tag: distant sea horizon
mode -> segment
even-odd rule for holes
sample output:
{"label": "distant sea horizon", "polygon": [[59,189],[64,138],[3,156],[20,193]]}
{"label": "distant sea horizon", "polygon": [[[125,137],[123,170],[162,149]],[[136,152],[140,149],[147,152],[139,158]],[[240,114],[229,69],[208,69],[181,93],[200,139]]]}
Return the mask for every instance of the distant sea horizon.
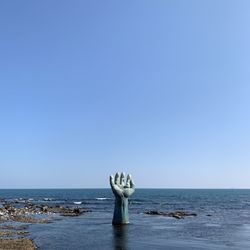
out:
{"label": "distant sea horizon", "polygon": [[[250,187],[246,188],[231,188],[233,187],[225,188],[217,188],[219,187],[211,188],[203,188],[181,187],[172,187],[174,188],[168,187],[136,187],[136,190],[150,189],[167,190],[250,190]],[[110,187],[69,187],[35,187],[15,188],[5,188],[7,187],[1,188],[0,186],[0,190],[40,190],[40,189],[43,190],[53,190],[70,189],[74,190],[81,189],[110,189]]]}

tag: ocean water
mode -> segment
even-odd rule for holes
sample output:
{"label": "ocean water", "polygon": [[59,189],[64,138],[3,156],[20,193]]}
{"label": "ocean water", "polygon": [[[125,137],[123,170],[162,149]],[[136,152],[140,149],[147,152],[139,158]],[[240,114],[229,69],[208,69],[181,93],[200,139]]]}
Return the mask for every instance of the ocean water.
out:
{"label": "ocean water", "polygon": [[[77,217],[68,217],[54,216],[54,223],[44,224],[29,224],[30,236],[40,249],[53,250],[58,249],[62,250],[77,249],[121,249],[125,250],[134,249],[198,250],[213,250],[217,249],[228,250],[250,250],[250,190],[213,190],[181,189],[137,189],[130,201],[129,209],[130,213],[130,224],[122,227],[111,225],[113,212],[114,198],[110,189],[42,189],[38,190],[0,190],[0,197],[8,200],[19,199],[32,199],[34,203],[60,204],[66,206],[76,206],[91,209],[92,213],[87,213]],[[188,217],[178,220],[174,218],[148,215],[143,213],[148,210],[172,211],[181,210],[197,213],[197,217]],[[74,202],[83,202],[79,205],[75,205]]]}

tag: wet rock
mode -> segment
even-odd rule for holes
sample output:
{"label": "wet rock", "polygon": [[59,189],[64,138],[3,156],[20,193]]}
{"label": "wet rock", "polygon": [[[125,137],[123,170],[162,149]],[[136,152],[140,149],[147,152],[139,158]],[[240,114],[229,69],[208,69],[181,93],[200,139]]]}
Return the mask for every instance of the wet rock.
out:
{"label": "wet rock", "polygon": [[149,210],[151,211],[146,211],[145,214],[152,215],[166,215],[164,213],[156,210]]}
{"label": "wet rock", "polygon": [[41,210],[42,211],[46,213],[48,212],[49,207],[46,205],[42,207]]}
{"label": "wet rock", "polygon": [[0,238],[5,237],[11,237],[19,235],[26,235],[29,233],[26,231],[0,231]]}
{"label": "wet rock", "polygon": [[197,214],[195,213],[191,213],[183,211],[168,212],[164,212],[156,210],[149,210],[151,211],[146,211],[145,214],[151,215],[155,215],[171,217],[178,219],[182,219],[186,217],[187,216],[197,216]]}
{"label": "wet rock", "polygon": [[0,227],[0,238],[5,237],[3,238],[10,237],[15,237],[19,235],[25,235],[29,233],[26,231],[25,230],[29,227],[27,226],[22,225],[20,226],[15,226],[11,224],[5,224]]}
{"label": "wet rock", "polygon": [[90,212],[90,210],[75,208],[73,209],[68,209],[64,211],[62,211],[64,212],[60,214],[63,216],[78,216],[84,213],[89,212]]}
{"label": "wet rock", "polygon": [[43,219],[36,218],[25,216],[12,216],[11,218],[13,221],[25,223],[49,223],[50,221],[51,220]]}
{"label": "wet rock", "polygon": [[5,206],[3,206],[5,210],[9,211],[7,212],[10,213],[14,213],[15,211],[15,209],[12,204],[7,204],[9,203],[5,204],[3,205]]}
{"label": "wet rock", "polygon": [[9,231],[0,231],[0,237],[11,237],[15,235],[15,232]]}
{"label": "wet rock", "polygon": [[0,227],[0,229],[9,230],[25,230],[29,227],[26,225],[16,226],[8,224],[9,225],[4,225]]}
{"label": "wet rock", "polygon": [[72,208],[60,206],[48,207],[50,206],[46,206],[48,205],[42,207],[42,211],[48,213],[58,213],[63,216],[78,216],[82,214],[87,212],[91,212],[90,210],[77,208]]}
{"label": "wet rock", "polygon": [[57,205],[55,206],[50,206],[47,204],[38,205],[33,203],[29,201],[22,205],[18,204],[17,206],[15,202],[9,203],[4,203],[2,207],[0,209],[0,222],[2,222],[10,220],[19,222],[32,223],[47,223],[51,221],[44,219],[40,219],[35,215],[44,215],[53,214],[57,213],[63,216],[78,216],[84,213],[89,212],[90,212],[90,210],[79,208],[66,207]]}
{"label": "wet rock", "polygon": [[33,250],[37,249],[36,245],[34,243],[31,239],[25,238],[17,238],[13,239],[0,239],[0,249],[11,250],[17,249],[20,250]]}

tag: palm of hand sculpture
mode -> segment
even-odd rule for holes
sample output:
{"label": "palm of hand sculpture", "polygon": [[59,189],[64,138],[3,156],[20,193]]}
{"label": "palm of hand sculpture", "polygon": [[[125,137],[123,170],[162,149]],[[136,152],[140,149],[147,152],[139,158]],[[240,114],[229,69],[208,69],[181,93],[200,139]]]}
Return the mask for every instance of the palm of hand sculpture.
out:
{"label": "palm of hand sculpture", "polygon": [[135,190],[135,186],[133,181],[130,174],[129,176],[128,174],[127,179],[125,183],[125,175],[123,172],[120,176],[120,173],[116,173],[115,178],[111,175],[110,178],[110,183],[111,187],[116,199],[115,202],[115,206],[113,219],[112,223],[116,225],[127,224],[129,223],[128,206],[128,197],[129,197],[133,194]]}

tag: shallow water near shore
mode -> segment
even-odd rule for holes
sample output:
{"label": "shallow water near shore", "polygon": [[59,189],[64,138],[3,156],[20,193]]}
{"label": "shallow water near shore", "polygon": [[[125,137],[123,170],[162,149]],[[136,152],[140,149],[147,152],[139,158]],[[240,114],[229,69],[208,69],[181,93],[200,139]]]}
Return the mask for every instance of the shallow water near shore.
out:
{"label": "shallow water near shore", "polygon": [[[52,250],[59,249],[142,249],[201,250],[223,249],[250,250],[250,190],[213,190],[181,189],[137,189],[130,202],[130,224],[122,227],[111,225],[114,199],[111,189],[60,189],[12,190],[0,190],[0,198],[12,201],[32,200],[33,203],[42,203],[91,209],[92,213],[86,213],[77,217],[62,217],[57,215],[53,216],[53,223],[45,224],[31,224],[29,228],[30,236],[40,249]],[[144,214],[147,210],[154,210],[170,212],[180,210],[196,213],[197,217],[187,217],[180,219]]]}

